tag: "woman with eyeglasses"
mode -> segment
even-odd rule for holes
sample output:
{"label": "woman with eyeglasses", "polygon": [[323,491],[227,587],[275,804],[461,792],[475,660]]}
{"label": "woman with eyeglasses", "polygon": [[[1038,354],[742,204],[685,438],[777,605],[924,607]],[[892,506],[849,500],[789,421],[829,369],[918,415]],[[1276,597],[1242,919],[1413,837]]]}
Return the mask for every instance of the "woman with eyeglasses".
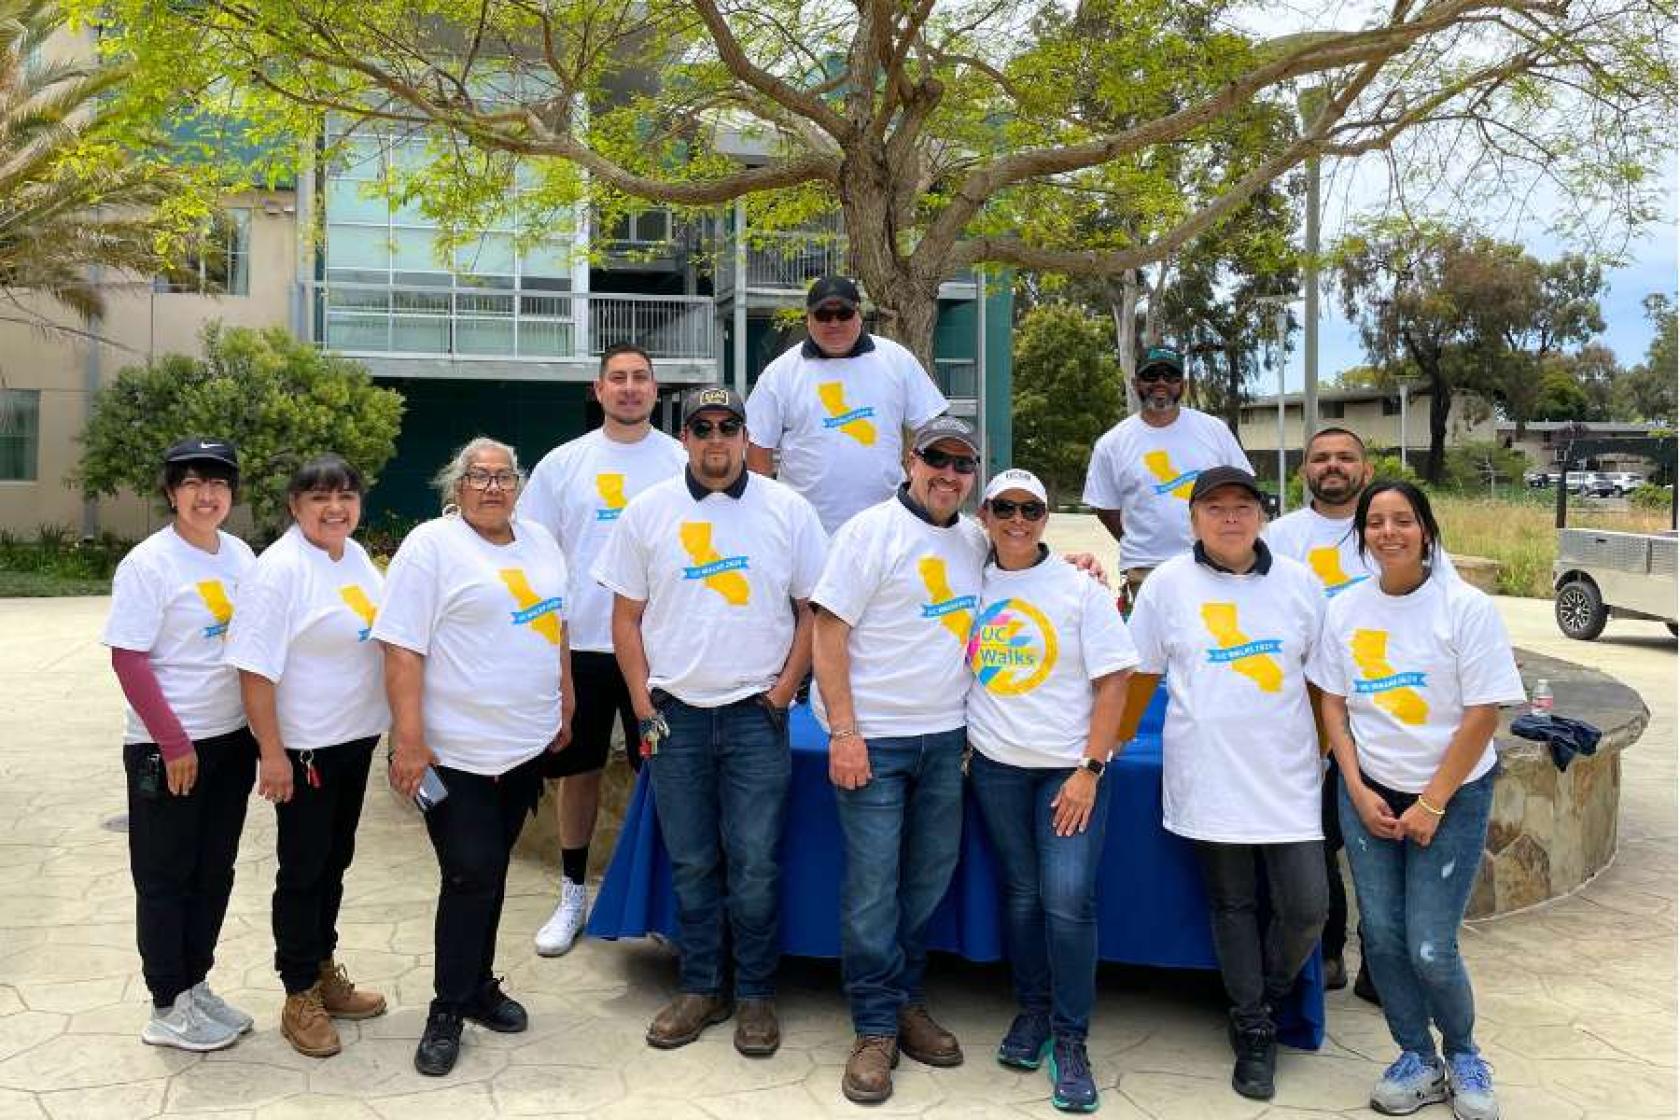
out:
{"label": "woman with eyeglasses", "polygon": [[1116,743],[1136,651],[1108,590],[1042,545],[1048,510],[1045,488],[1033,473],[1011,468],[994,477],[984,492],[980,515],[992,545],[966,656],[975,681],[966,698],[970,780],[996,856],[1005,904],[1005,939],[1019,1011],[997,1050],[998,1062],[1019,1069],[1037,1069],[1048,1055],[1053,1105],[1062,1111],[1092,1112],[1099,1100],[1086,1046],[1098,958],[1095,889],[1104,840],[1111,782],[1103,777]]}
{"label": "woman with eyeglasses", "polygon": [[544,527],[513,515],[522,480],[513,448],[482,436],[463,446],[434,480],[445,502],[444,516],[416,527],[404,540],[387,571],[385,597],[371,636],[384,646],[386,689],[392,718],[390,780],[396,791],[413,798],[432,771],[428,787],[445,791],[424,817],[441,871],[435,935],[434,997],[414,1061],[419,1073],[442,1077],[458,1059],[463,1019],[497,1032],[521,1032],[529,1025],[524,1007],[503,993],[492,969],[511,850],[527,815],[535,812],[542,788],[540,754],[568,744],[574,701],[564,620],[567,566],[559,547]]}
{"label": "woman with eyeglasses", "polygon": [[252,1018],[214,995],[207,982],[234,878],[234,865],[256,767],[257,745],[246,725],[236,670],[225,661],[223,647],[237,589],[255,560],[248,545],[221,529],[237,496],[239,473],[236,449],[225,439],[192,438],[165,451],[159,488],[172,514],[170,523],[133,548],[118,565],[113,581],[111,612],[102,638],[128,704],[123,756],[127,780],[129,854],[137,904],[137,941],[154,1008],[140,1035],[144,1043],[200,1052],[226,1048],[252,1027]]}
{"label": "woman with eyeglasses", "polygon": [[262,555],[240,588],[228,642],[228,661],[238,668],[245,709],[261,750],[257,793],[275,805],[277,867],[272,907],[276,967],[287,995],[280,1016],[281,1035],[302,1055],[326,1058],[342,1046],[332,1019],[364,1020],[384,1013],[387,1004],[379,993],[357,989],[334,957],[344,875],[352,860],[374,746],[390,722],[383,686],[383,659],[370,631],[382,597],[383,578],[353,534],[359,523],[364,485],[361,473],[335,453],[304,462],[288,481],[287,498],[292,524]]}
{"label": "woman with eyeglasses", "polygon": [[[1431,559],[1440,553],[1440,533],[1426,494],[1408,482],[1378,481],[1362,493],[1353,520],[1361,557],[1374,557],[1380,574],[1331,601],[1316,658],[1324,725],[1342,780],[1338,806],[1361,917],[1366,959],[1379,990],[1390,1035],[1402,1051],[1371,1092],[1370,1105],[1381,1114],[1407,1114],[1448,1097],[1459,1120],[1496,1120],[1499,1112],[1490,1071],[1474,1043],[1475,1002],[1456,936],[1483,861],[1498,758],[1492,741],[1501,704],[1519,703],[1526,697],[1505,628],[1491,598],[1458,578],[1444,578]],[[1444,1063],[1431,1030],[1440,1031]]]}

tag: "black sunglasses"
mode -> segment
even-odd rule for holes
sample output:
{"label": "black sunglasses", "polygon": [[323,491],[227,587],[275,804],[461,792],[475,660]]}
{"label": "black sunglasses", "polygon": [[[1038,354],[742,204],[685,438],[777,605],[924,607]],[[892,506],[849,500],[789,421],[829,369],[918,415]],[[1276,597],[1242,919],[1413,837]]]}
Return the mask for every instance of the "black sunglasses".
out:
{"label": "black sunglasses", "polygon": [[1017,501],[998,498],[994,498],[987,504],[993,515],[1000,520],[1009,520],[1018,513],[1026,522],[1036,522],[1044,518],[1048,511],[1045,504],[1034,499],[1023,501]]}
{"label": "black sunglasses", "polygon": [[695,437],[702,440],[710,438],[715,430],[724,438],[731,438],[739,434],[744,429],[744,422],[736,418],[729,418],[714,422],[706,419],[691,420],[687,426],[689,432]]}
{"label": "black sunglasses", "polygon": [[836,321],[847,322],[853,319],[857,313],[856,308],[846,307],[838,308],[820,308],[810,312],[811,317],[822,324]]}
{"label": "black sunglasses", "polygon": [[1161,367],[1154,367],[1137,373],[1136,380],[1147,383],[1159,382],[1176,383],[1183,381],[1184,377],[1183,372]]}
{"label": "black sunglasses", "polygon": [[976,457],[959,455],[935,449],[927,449],[914,453],[931,468],[936,470],[951,469],[957,474],[968,475],[973,474],[978,470],[979,461]]}

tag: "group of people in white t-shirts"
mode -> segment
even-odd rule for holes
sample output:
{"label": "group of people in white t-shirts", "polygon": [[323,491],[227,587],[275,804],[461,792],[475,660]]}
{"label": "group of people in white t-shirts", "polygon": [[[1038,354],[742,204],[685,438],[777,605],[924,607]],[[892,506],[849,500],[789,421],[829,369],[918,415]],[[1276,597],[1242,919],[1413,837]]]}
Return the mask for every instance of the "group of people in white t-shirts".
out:
{"label": "group of people in white t-shirts", "polygon": [[[1135,602],[1128,628],[1090,557],[1057,557],[1043,544],[1049,497],[1029,471],[1002,470],[984,487],[977,521],[961,514],[981,472],[980,442],[901,346],[864,332],[856,285],[828,276],[808,293],[806,341],[768,367],[748,401],[718,386],[684,396],[680,442],[651,427],[658,386],[645,350],[609,348],[594,386],[605,424],[545,457],[526,480],[512,448],[483,436],[463,446],[436,478],[446,512],[410,532],[382,576],[355,540],[364,483],[354,466],[330,454],[301,465],[288,487],[292,526],[259,557],[220,528],[238,495],[238,453],[223,439],[191,439],[167,450],[161,487],[174,518],[122,562],[105,639],[130,709],[125,741],[139,948],[155,1007],[142,1039],[194,1051],[231,1046],[254,1022],[207,986],[252,783],[276,809],[275,966],[286,990],[279,1030],[299,1053],[323,1058],[341,1049],[335,1021],[383,1014],[385,999],[354,984],[335,957],[338,914],[376,739],[388,732],[390,785],[421,806],[439,870],[433,995],[414,1065],[431,1076],[454,1068],[467,1021],[493,1031],[524,1031],[529,1016],[495,976],[495,950],[512,845],[553,779],[561,848],[561,897],[534,940],[541,955],[566,953],[585,924],[590,840],[615,723],[633,763],[647,770],[677,900],[678,993],[648,1025],[649,1046],[675,1049],[732,1017],[736,1050],[758,1058],[777,1052],[778,852],[791,774],[787,711],[811,676],[846,853],[841,895],[842,971],[855,1032],[840,1086],[851,1101],[885,1101],[900,1054],[939,1068],[963,1062],[962,1044],[927,1009],[925,928],[956,867],[967,781],[996,855],[1018,1012],[995,1051],[1007,1067],[1048,1070],[1056,1108],[1091,1112],[1100,1100],[1085,1041],[1095,998],[1097,888],[1116,746],[1130,740],[1157,681],[1167,685],[1162,823],[1196,845],[1228,993],[1236,1091],[1261,1100],[1273,1096],[1276,1008],[1316,945],[1328,906],[1318,714],[1341,782],[1330,780],[1361,906],[1364,952],[1401,1053],[1372,1093],[1373,1108],[1397,1115],[1449,1097],[1460,1118],[1497,1116],[1455,935],[1478,864],[1491,798],[1495,707],[1522,697],[1508,642],[1488,599],[1448,575],[1426,496],[1341,459],[1335,432],[1317,439],[1336,452],[1319,472],[1339,536],[1297,514],[1263,531],[1262,494],[1232,441],[1179,407],[1182,363],[1152,350],[1137,378],[1144,409],[1097,444],[1086,496],[1121,542],[1121,566]],[[1271,919],[1259,926],[1263,875]]]}

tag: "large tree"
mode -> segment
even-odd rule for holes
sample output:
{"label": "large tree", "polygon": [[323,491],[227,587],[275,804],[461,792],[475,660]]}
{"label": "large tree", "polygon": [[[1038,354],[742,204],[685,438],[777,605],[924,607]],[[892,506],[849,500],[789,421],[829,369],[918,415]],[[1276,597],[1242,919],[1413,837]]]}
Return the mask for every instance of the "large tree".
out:
{"label": "large tree", "polygon": [[[1318,19],[1292,10],[1287,25],[1233,0],[1087,0],[1074,10],[1042,0],[750,0],[365,0],[351,5],[319,0],[78,0],[111,20],[110,49],[138,60],[157,112],[190,100],[202,111],[236,111],[262,135],[312,133],[326,112],[438,135],[425,205],[467,222],[516,207],[526,226],[555,222],[585,196],[606,209],[654,202],[704,210],[745,197],[758,224],[797,224],[833,211],[843,217],[851,265],[880,311],[884,330],[929,355],[940,281],[962,267],[987,263],[1068,273],[1116,275],[1164,259],[1231,217],[1248,199],[1310,157],[1387,156],[1404,190],[1450,186],[1459,199],[1529,197],[1511,190],[1512,179],[1553,178],[1575,214],[1642,222],[1654,216],[1653,168],[1667,148],[1674,75],[1666,50],[1670,13],[1644,0],[1400,0],[1374,13],[1327,3]],[[1302,85],[1327,90],[1297,134],[1252,160],[1222,161],[1217,154],[1256,103],[1290,115]],[[1096,200],[1135,217],[1095,247],[1071,236]],[[1185,167],[1198,168],[1207,189],[1181,195]]]}
{"label": "large tree", "polygon": [[1680,370],[1680,351],[1677,347],[1676,306],[1671,298],[1662,294],[1652,294],[1645,299],[1644,305],[1654,333],[1644,362],[1632,368],[1617,379],[1613,395],[1620,411],[1630,419],[1661,422],[1672,428],[1676,423],[1676,380]]}

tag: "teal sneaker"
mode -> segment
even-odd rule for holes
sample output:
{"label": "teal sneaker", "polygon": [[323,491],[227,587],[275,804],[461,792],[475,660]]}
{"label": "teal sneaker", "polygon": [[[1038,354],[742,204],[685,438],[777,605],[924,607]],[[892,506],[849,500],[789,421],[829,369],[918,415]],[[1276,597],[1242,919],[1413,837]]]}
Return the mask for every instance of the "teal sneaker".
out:
{"label": "teal sneaker", "polygon": [[1440,1058],[1434,1055],[1425,1056],[1410,1050],[1403,1052],[1388,1068],[1371,1093],[1370,1102],[1372,1110],[1385,1115],[1409,1115],[1428,1105],[1448,1100],[1448,1091],[1445,1070]]}
{"label": "teal sneaker", "polygon": [[1059,1111],[1087,1113],[1097,1111],[1099,1099],[1084,1041],[1057,1037],[1052,1045],[1049,1063],[1049,1075],[1053,1086],[1052,1103]]}
{"label": "teal sneaker", "polygon": [[998,1046],[997,1059],[1000,1064],[1016,1069],[1038,1070],[1051,1045],[1051,1029],[1048,1017],[1042,1013],[1024,1012],[1015,1017],[1009,1030]]}

